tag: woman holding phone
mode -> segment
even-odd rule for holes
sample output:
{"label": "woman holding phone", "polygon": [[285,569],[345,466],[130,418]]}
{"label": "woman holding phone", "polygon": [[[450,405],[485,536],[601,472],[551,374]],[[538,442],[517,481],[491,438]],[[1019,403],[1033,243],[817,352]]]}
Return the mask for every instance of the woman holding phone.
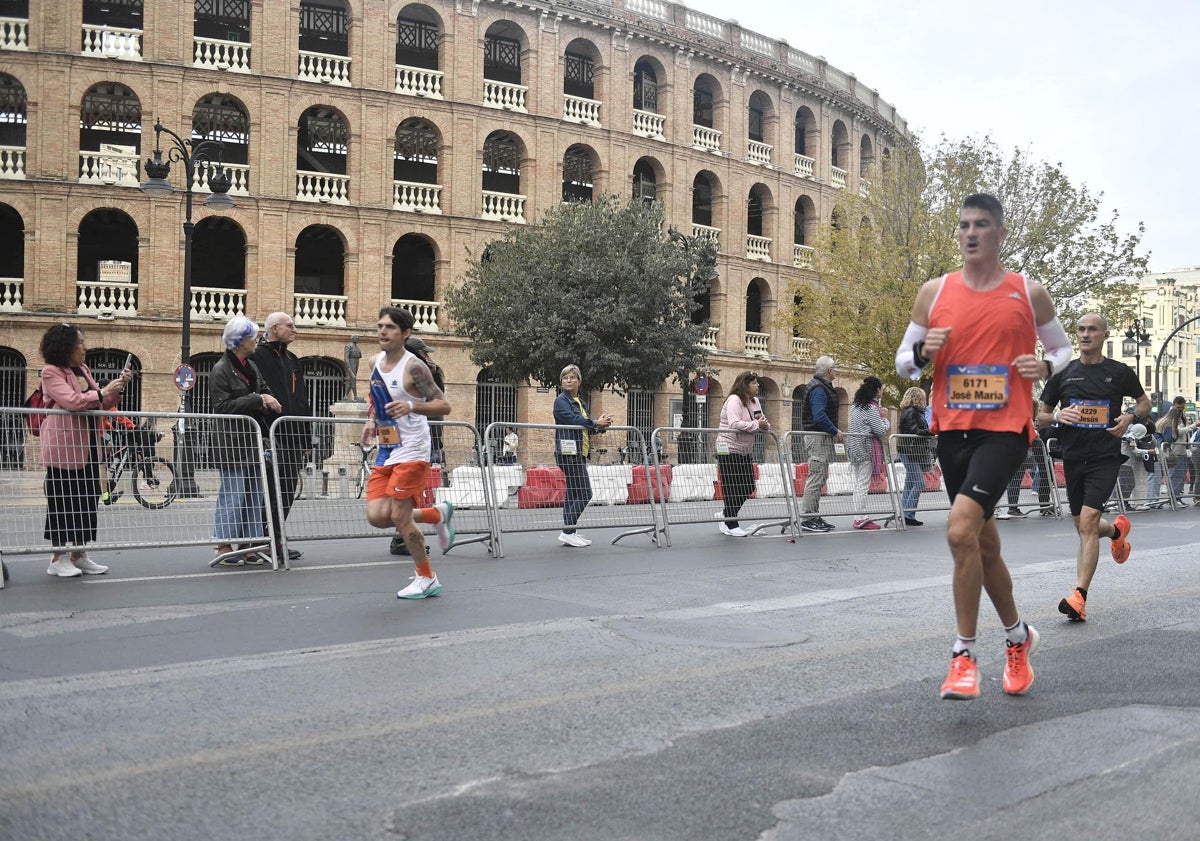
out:
{"label": "woman holding phone", "polygon": [[764,414],[758,397],[760,386],[757,374],[747,371],[738,375],[721,410],[719,425],[721,430],[716,439],[716,456],[724,506],[721,516],[725,519],[718,527],[722,534],[737,537],[745,537],[751,534],[740,527],[738,515],[745,502],[752,494],[755,486],[751,452],[757,432],[771,429]]}

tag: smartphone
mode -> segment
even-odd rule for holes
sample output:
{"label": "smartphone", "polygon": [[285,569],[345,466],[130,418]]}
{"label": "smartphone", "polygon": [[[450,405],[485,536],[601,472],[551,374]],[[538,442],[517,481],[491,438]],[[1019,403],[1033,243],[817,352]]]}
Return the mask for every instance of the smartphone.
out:
{"label": "smartphone", "polygon": [[132,355],[130,352],[127,356],[122,368],[122,370],[128,369],[132,371],[131,367],[132,361]]}

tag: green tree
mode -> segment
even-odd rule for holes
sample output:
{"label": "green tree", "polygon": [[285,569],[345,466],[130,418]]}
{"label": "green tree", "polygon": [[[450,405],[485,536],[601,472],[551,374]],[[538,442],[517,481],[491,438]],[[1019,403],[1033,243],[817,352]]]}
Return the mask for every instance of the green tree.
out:
{"label": "green tree", "polygon": [[1005,207],[1005,224],[1009,232],[1000,255],[1003,265],[1044,284],[1055,300],[1063,323],[1071,326],[1093,297],[1102,297],[1113,318],[1127,309],[1125,290],[1109,289],[1111,279],[1137,277],[1145,273],[1148,257],[1138,252],[1144,228],[1139,222],[1134,233],[1119,232],[1117,211],[1102,220],[1099,194],[1093,194],[1086,185],[1075,187],[1059,165],[1036,161],[1018,149],[1006,157],[990,138],[955,140],[943,138],[934,148],[922,151],[919,146],[900,148],[883,160],[867,196],[841,196],[835,214],[837,221],[817,236],[816,282],[799,282],[795,293],[799,302],[786,316],[797,333],[814,339],[814,353],[829,353],[842,365],[855,365],[882,378],[892,399],[911,383],[895,374],[892,360],[908,323],[911,304],[922,283],[962,265],[954,236],[962,197],[979,191],[994,194]]}
{"label": "green tree", "polygon": [[701,367],[707,354],[699,345],[707,330],[691,320],[714,272],[717,247],[708,240],[693,240],[663,233],[664,221],[662,206],[604,196],[591,203],[569,203],[552,208],[538,225],[515,226],[488,245],[479,259],[472,255],[462,284],[445,295],[456,329],[468,337],[471,361],[512,382],[531,380],[546,386],[557,384],[561,369],[572,362],[582,368],[585,389],[655,389],[671,375]]}

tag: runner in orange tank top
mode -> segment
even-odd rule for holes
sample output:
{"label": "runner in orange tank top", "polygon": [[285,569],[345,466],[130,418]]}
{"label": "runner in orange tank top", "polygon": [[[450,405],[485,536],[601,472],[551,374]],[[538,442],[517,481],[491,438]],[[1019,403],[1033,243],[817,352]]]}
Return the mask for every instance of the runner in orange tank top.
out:
{"label": "runner in orange tank top", "polygon": [[[916,296],[908,329],[896,356],[897,372],[916,380],[931,361],[934,365],[930,402],[934,413],[933,431],[938,432],[938,458],[951,502],[947,534],[954,565],[952,581],[957,629],[949,674],[939,693],[946,699],[978,698],[980,682],[975,647],[981,590],[985,588],[1006,631],[1005,691],[1016,696],[1027,691],[1035,677],[1028,658],[1037,648],[1039,634],[1019,617],[992,512],[1016,469],[1022,462],[1033,436],[1032,384],[1065,366],[1072,356],[1069,339],[1056,317],[1054,304],[1044,286],[1002,268],[999,254],[1006,235],[1001,204],[993,196],[975,193],[962,201],[957,238],[964,261],[963,270],[926,282]],[[1044,345],[1045,359],[1034,355],[1038,339]]]}

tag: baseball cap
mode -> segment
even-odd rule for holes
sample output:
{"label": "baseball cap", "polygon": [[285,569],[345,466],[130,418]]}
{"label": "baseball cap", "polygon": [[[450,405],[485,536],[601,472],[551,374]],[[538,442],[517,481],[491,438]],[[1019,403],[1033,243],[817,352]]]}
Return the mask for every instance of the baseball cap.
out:
{"label": "baseball cap", "polygon": [[406,349],[414,353],[423,353],[428,354],[432,352],[433,348],[417,336],[411,336],[404,341]]}
{"label": "baseball cap", "polygon": [[1140,423],[1135,423],[1130,425],[1127,429],[1124,437],[1136,440],[1143,438],[1147,434],[1147,429],[1145,425]]}

